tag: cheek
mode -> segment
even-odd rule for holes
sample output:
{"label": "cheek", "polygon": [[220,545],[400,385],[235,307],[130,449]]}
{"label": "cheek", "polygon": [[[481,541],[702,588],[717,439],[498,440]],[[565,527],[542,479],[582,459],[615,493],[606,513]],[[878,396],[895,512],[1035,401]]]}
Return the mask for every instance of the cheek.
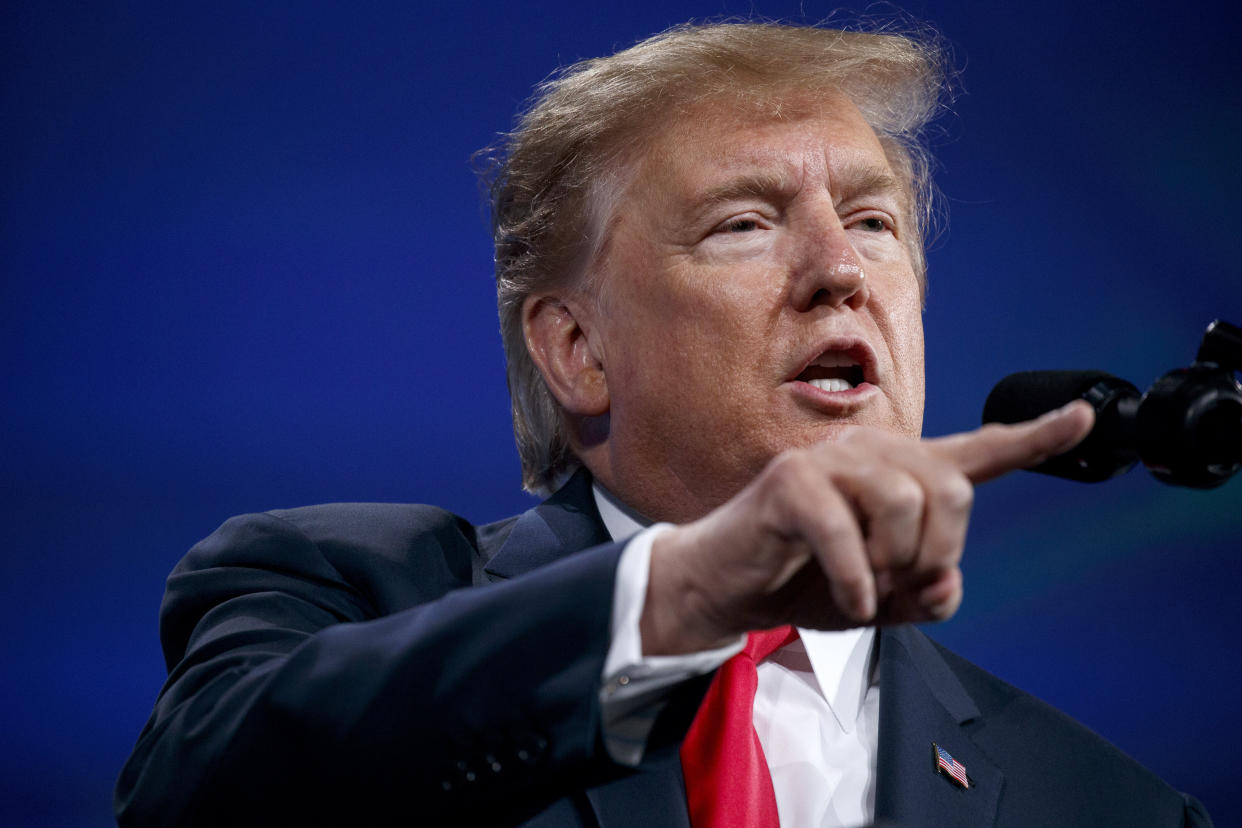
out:
{"label": "cheek", "polygon": [[680,367],[680,373],[690,381],[709,375],[724,383],[745,364],[745,356],[764,340],[764,323],[748,311],[758,303],[754,289],[735,278],[724,278],[692,268],[670,268],[630,286],[626,292],[623,316],[619,318],[618,337],[632,352],[641,353],[656,364],[674,364]]}
{"label": "cheek", "polygon": [[895,321],[894,330],[894,337],[900,351],[901,364],[905,373],[919,378],[921,384],[924,371],[924,344],[922,320],[921,314],[914,313],[909,316]]}
{"label": "cheek", "polygon": [[895,354],[904,381],[906,397],[906,405],[903,417],[907,424],[912,436],[920,436],[925,402],[925,365],[923,331],[921,316],[915,315],[913,319],[902,323],[902,329],[897,334],[902,345],[901,353]]}
{"label": "cheek", "polygon": [[898,397],[894,401],[902,409],[899,413],[905,429],[916,435],[921,429],[924,400],[924,340],[920,297],[915,279],[911,275],[908,280],[902,280],[903,289],[884,305],[889,311],[876,319],[882,325],[892,359]]}
{"label": "cheek", "polygon": [[914,373],[922,377],[924,343],[921,296],[915,277],[911,274],[905,274],[887,282],[890,288],[882,305],[887,310],[882,315],[892,353],[897,362],[896,368],[904,373]]}

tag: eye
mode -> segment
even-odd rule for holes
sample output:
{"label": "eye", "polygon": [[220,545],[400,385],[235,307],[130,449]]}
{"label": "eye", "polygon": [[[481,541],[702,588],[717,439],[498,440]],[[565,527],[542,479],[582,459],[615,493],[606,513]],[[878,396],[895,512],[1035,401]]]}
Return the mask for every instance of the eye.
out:
{"label": "eye", "polygon": [[854,224],[864,230],[875,233],[884,232],[892,229],[884,218],[876,216],[872,216],[858,220]]}
{"label": "eye", "polygon": [[756,219],[746,218],[733,219],[717,227],[715,232],[728,233],[745,233],[754,231],[759,229],[759,223]]}

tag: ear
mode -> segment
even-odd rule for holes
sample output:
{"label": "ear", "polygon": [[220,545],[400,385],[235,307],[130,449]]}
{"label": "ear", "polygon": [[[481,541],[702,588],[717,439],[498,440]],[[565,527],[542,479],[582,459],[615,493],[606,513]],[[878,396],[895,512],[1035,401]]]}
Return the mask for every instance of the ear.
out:
{"label": "ear", "polygon": [[590,317],[585,307],[576,303],[569,303],[556,296],[529,296],[523,303],[523,328],[527,347],[551,392],[568,414],[586,417],[601,416],[609,411],[609,398],[602,357],[592,343]]}

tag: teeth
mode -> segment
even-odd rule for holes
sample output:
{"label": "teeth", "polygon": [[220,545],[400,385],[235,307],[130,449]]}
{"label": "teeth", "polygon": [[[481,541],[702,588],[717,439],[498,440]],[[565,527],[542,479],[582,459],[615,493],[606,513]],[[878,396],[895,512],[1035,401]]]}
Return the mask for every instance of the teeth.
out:
{"label": "teeth", "polygon": [[847,380],[839,378],[807,379],[808,384],[816,388],[824,391],[833,392],[848,391],[853,387]]}

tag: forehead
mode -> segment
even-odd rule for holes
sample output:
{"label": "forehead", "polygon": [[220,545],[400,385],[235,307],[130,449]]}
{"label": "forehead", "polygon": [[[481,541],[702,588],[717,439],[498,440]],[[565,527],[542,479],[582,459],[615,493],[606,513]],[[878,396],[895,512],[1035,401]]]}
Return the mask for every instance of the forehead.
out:
{"label": "forehead", "polygon": [[635,163],[633,184],[639,189],[680,190],[690,198],[700,188],[734,175],[753,174],[774,179],[770,184],[794,186],[792,179],[820,173],[833,191],[865,184],[869,189],[881,186],[900,192],[907,189],[895,174],[879,138],[852,102],[841,93],[826,93],[812,97],[804,95],[709,100],[681,109],[650,132]]}

